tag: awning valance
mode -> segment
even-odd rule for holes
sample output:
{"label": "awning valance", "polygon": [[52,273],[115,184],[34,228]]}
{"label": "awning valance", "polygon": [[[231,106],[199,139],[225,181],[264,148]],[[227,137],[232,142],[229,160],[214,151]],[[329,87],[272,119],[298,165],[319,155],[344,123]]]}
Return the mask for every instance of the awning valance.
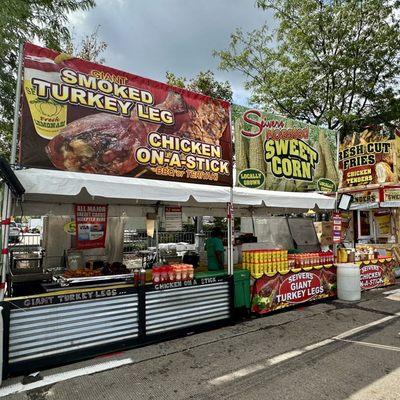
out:
{"label": "awning valance", "polygon": [[111,204],[132,205],[146,205],[158,202],[169,203],[180,203],[187,206],[195,206],[225,208],[227,203],[231,201],[231,189],[233,194],[233,204],[240,208],[262,208],[286,210],[303,210],[314,209],[329,210],[334,209],[335,199],[330,197],[311,192],[306,193],[269,191],[236,187],[232,189],[227,187],[135,178],[61,171],[55,170],[33,169],[15,171],[17,176],[26,190],[25,201],[53,203],[61,203],[85,201],[89,199],[97,201],[106,201]]}

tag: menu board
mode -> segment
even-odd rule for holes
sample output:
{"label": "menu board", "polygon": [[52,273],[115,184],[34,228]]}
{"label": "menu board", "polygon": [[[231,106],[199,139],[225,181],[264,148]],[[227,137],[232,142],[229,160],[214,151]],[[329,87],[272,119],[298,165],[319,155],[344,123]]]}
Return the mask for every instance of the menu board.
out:
{"label": "menu board", "polygon": [[165,230],[168,231],[181,231],[182,229],[182,207],[178,206],[165,206]]}

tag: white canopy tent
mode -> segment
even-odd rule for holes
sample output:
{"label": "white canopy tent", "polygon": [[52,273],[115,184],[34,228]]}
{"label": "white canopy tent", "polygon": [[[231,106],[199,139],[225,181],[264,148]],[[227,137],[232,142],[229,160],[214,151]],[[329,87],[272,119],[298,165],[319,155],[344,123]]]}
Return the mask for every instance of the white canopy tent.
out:
{"label": "white canopy tent", "polygon": [[226,215],[226,204],[233,201],[236,215],[248,215],[249,209],[256,209],[260,212],[272,212],[276,210],[292,212],[299,210],[311,209],[332,210],[335,206],[335,199],[315,193],[308,193],[267,191],[235,187],[231,188],[218,186],[124,177],[39,169],[27,169],[15,171],[26,191],[24,201],[24,213],[30,215],[50,212],[54,214],[64,213],[69,215],[71,203],[91,201],[96,203],[107,202],[110,206],[110,215],[124,212],[128,215],[138,215],[138,206],[142,206],[142,210],[153,207],[158,202],[169,204],[179,204],[183,206],[188,215]]}
{"label": "white canopy tent", "polygon": [[299,210],[317,209],[322,210],[333,210],[335,207],[335,198],[326,196],[312,192],[290,192],[270,191],[235,187],[233,190],[233,202],[238,211],[245,208],[253,208],[259,215],[263,210],[268,209],[268,212],[272,212],[276,210],[292,212]]}
{"label": "white canopy tent", "polygon": [[[219,186],[134,178],[40,169],[22,169],[14,172],[26,190],[22,204],[24,215],[73,215],[73,203],[87,203],[100,204],[105,203],[109,204],[108,216],[140,216],[145,217],[147,213],[156,211],[161,203],[171,205],[176,204],[182,206],[185,214],[191,216],[226,216],[228,212],[228,204],[233,203],[235,216],[261,216],[278,211],[283,214],[311,209],[332,210],[335,206],[335,199],[315,193],[294,193],[259,190],[255,189],[223,187]],[[231,235],[228,244],[228,259],[229,271],[233,274]],[[229,219],[228,224],[228,232],[232,232]]]}

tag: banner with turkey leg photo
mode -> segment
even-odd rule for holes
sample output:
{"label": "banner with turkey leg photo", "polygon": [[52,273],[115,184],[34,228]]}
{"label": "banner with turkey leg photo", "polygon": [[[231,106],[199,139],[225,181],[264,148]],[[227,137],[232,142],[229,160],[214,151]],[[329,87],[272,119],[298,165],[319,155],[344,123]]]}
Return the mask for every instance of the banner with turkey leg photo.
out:
{"label": "banner with turkey leg photo", "polygon": [[251,308],[252,312],[262,314],[311,301],[336,296],[336,267],[332,265],[304,269],[292,270],[284,274],[278,272],[271,276],[266,274],[254,281],[252,288],[252,301]]}
{"label": "banner with turkey leg photo", "polygon": [[136,177],[232,186],[232,144],[229,120],[229,103],[118,70],[30,44],[24,44],[24,69],[20,155],[20,163],[26,167],[44,168],[78,172]]}

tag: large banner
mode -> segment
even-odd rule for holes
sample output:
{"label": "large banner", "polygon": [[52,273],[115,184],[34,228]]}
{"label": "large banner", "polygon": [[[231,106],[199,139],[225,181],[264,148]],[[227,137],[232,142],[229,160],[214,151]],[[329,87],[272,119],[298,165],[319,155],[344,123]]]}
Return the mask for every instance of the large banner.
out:
{"label": "large banner", "polygon": [[251,310],[256,313],[263,314],[291,306],[298,305],[307,302],[336,296],[337,291],[336,278],[336,266],[325,266],[312,268],[305,270],[290,271],[285,274],[278,273],[272,276],[264,275],[255,281],[252,288],[252,299]]}
{"label": "large banner", "polygon": [[394,133],[381,125],[369,126],[359,132],[343,133],[340,134],[339,164],[340,178],[340,189],[374,188],[384,184],[392,184],[397,181],[395,139]]}
{"label": "large banner", "polygon": [[24,48],[24,75],[21,144],[20,160],[23,167],[52,168],[70,171],[183,181],[187,182],[226,185],[232,185],[232,144],[229,120],[229,103],[137,76],[118,70],[68,56],[57,52],[27,43]]}
{"label": "large banner", "polygon": [[237,185],[245,187],[273,190],[302,192],[316,190],[330,192],[337,190],[338,176],[336,161],[336,132],[290,119],[270,113],[234,106],[232,111],[234,121],[236,166],[237,172]]}

